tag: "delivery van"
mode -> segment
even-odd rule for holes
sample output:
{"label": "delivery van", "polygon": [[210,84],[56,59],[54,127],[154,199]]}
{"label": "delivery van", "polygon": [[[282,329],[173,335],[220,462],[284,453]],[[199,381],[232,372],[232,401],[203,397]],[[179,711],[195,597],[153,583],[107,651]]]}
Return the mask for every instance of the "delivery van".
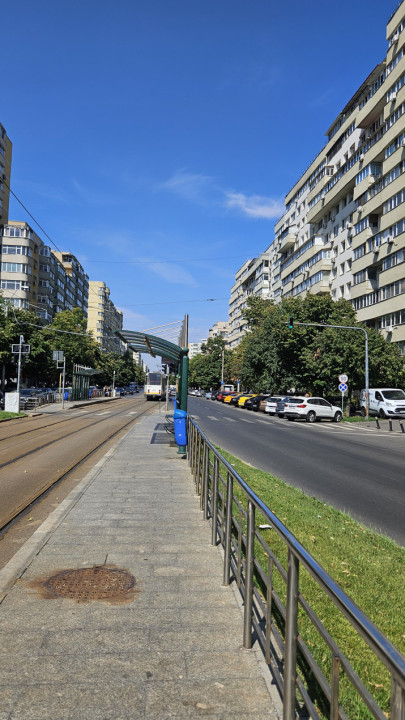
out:
{"label": "delivery van", "polygon": [[[402,389],[388,388],[374,388],[369,390],[369,414],[378,416],[382,418],[405,416],[405,393]],[[363,417],[366,413],[366,390],[362,389],[360,396],[360,407]]]}

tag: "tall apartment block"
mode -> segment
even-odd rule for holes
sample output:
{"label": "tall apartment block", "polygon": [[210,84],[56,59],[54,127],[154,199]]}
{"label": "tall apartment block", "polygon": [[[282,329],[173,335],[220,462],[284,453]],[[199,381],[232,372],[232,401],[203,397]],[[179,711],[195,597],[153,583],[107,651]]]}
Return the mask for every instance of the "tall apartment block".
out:
{"label": "tall apartment block", "polygon": [[122,330],[123,326],[123,313],[116,308],[110,297],[110,290],[103,281],[89,281],[88,331],[92,331],[94,337],[104,351],[120,353],[123,349],[121,341],[115,334],[115,330]]}
{"label": "tall apartment block", "polygon": [[[276,301],[289,296],[303,297],[307,293],[330,293],[334,299],[344,298],[351,301],[356,311],[358,320],[378,329],[390,340],[398,344],[405,355],[405,56],[405,0],[403,0],[388,22],[386,33],[388,46],[385,58],[374,68],[326,131],[327,142],[287,195],[285,212],[276,225],[272,259],[270,269],[270,297]],[[236,274],[236,283],[232,290],[229,319],[235,318],[240,330],[234,329],[234,337],[238,342],[245,329],[237,314],[237,306],[243,307],[247,273],[255,261],[250,261]]]}
{"label": "tall apartment block", "polygon": [[69,254],[70,264],[76,264],[75,274],[71,275],[58,258],[56,253],[46,246],[26,222],[9,221],[3,226],[1,241],[1,258],[0,285],[3,297],[15,307],[31,310],[44,320],[50,323],[56,313],[66,309],[81,308],[87,318],[88,286],[88,277],[74,257]]}
{"label": "tall apartment block", "polygon": [[235,282],[231,290],[231,295],[229,305],[229,319],[226,339],[228,348],[232,350],[238,345],[247,329],[246,322],[243,317],[242,312],[247,302],[247,298],[251,295],[256,295],[268,299],[272,299],[273,295],[271,287],[271,279],[270,270],[274,253],[272,246],[259,256],[260,257],[245,261],[245,262],[237,272],[235,278]]}
{"label": "tall apartment block", "polygon": [[57,251],[52,252],[64,269],[66,274],[70,280],[69,287],[70,292],[67,298],[68,303],[75,307],[79,307],[83,312],[84,317],[87,317],[87,310],[89,291],[89,277],[75,256],[70,253],[66,253]]}
{"label": "tall apartment block", "polygon": [[227,335],[228,329],[228,321],[217,321],[210,329],[208,335],[208,339],[212,338],[221,337],[225,340]]}
{"label": "tall apartment block", "polygon": [[8,222],[9,204],[9,190],[11,171],[12,149],[12,144],[7,136],[6,131],[2,124],[0,122],[0,226],[4,226]]}

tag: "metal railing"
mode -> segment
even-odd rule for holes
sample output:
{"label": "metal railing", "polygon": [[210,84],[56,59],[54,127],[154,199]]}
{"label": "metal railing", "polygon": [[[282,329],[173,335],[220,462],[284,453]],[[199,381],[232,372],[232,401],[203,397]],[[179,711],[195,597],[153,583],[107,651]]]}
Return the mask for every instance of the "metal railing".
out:
{"label": "metal railing", "polygon": [[[188,458],[205,520],[211,519],[211,543],[222,545],[224,554],[223,582],[226,586],[235,581],[244,601],[243,646],[250,649],[256,639],[261,647],[283,700],[283,720],[293,720],[298,716],[319,719],[341,720],[367,718],[405,720],[405,658],[329,575],[287,528],[258,497],[236,471],[218,452],[190,416],[188,422]],[[308,573],[312,584],[355,635],[358,641],[378,658],[389,674],[391,683],[390,714],[386,714],[350,662],[343,641],[339,645],[300,590],[300,570]],[[276,532],[284,551],[277,556],[263,536],[269,527]],[[324,650],[321,661],[311,648],[312,644],[306,640],[308,625],[315,632]],[[342,701],[342,687],[349,689],[355,702]]]}

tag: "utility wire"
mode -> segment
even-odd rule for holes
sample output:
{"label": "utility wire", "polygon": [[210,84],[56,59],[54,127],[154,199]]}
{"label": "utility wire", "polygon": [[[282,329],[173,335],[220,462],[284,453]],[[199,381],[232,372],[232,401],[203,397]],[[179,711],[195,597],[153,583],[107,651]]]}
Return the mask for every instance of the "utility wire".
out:
{"label": "utility wire", "polygon": [[58,252],[62,252],[38,222],[22,202],[13,191],[5,180],[4,177],[2,181],[5,184],[9,191],[21,206],[34,222],[37,226],[43,232],[46,237],[56,249]]}

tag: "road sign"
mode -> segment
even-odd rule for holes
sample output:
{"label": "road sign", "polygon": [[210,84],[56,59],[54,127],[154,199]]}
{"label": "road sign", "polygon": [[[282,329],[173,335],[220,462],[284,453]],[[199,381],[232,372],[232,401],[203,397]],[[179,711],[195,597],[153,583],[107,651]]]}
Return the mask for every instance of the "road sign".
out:
{"label": "road sign", "polygon": [[339,390],[343,393],[347,391],[348,387],[348,385],[347,384],[342,382],[342,383],[339,384]]}
{"label": "road sign", "polygon": [[347,383],[348,379],[348,375],[346,374],[343,374],[339,375],[339,382],[343,383]]}
{"label": "road sign", "polygon": [[30,352],[30,346],[31,345],[22,343],[23,344],[12,344],[11,352],[14,354],[19,354],[21,351],[21,354],[29,354]]}

